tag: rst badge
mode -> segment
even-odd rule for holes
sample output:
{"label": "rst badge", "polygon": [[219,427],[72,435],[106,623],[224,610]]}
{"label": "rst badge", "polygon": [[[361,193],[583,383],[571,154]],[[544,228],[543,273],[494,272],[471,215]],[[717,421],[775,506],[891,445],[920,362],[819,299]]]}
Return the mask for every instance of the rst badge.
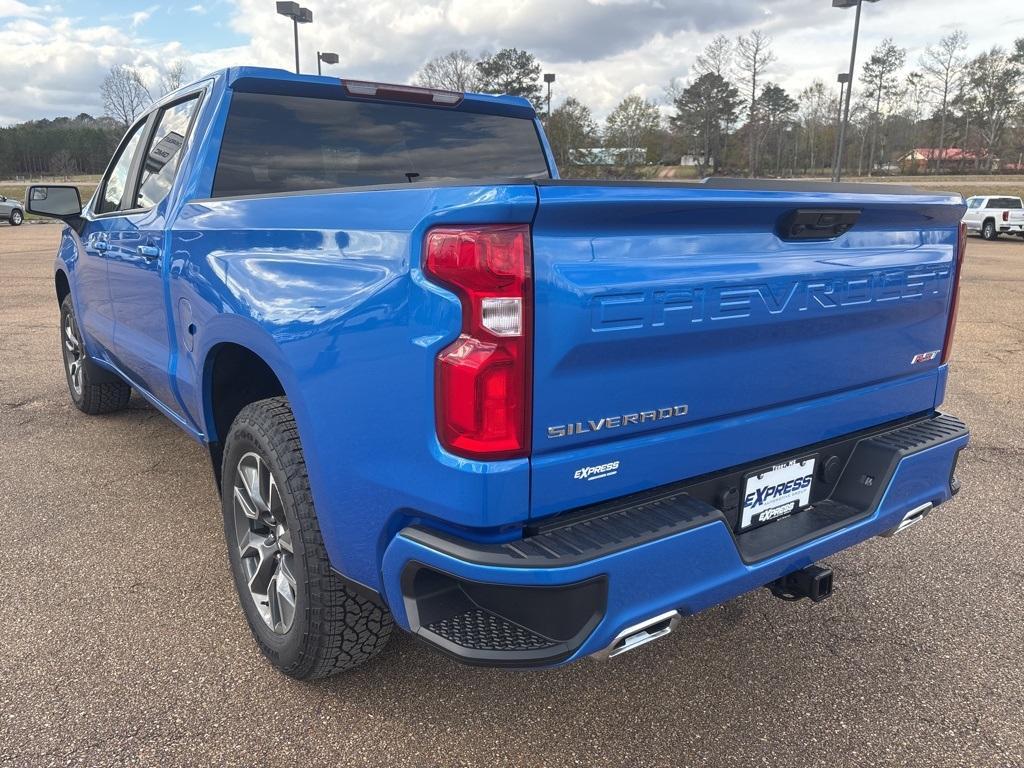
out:
{"label": "rst badge", "polygon": [[785,516],[809,504],[816,458],[812,456],[778,465],[756,474],[749,475],[746,480],[739,530],[741,531]]}

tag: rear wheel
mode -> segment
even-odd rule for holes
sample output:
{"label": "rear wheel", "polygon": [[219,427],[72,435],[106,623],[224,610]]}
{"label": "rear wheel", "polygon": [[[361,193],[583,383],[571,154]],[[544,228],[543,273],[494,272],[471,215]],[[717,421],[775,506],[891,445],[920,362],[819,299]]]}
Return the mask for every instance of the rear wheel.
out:
{"label": "rear wheel", "polygon": [[985,221],[982,227],[981,234],[982,238],[986,240],[995,240],[999,237],[999,233],[993,220],[990,219]]}
{"label": "rear wheel", "polygon": [[23,219],[23,215],[21,211],[16,209],[11,212],[9,221],[12,226],[18,226],[22,223]]}
{"label": "rear wheel", "polygon": [[74,406],[84,413],[94,415],[117,411],[127,406],[131,395],[131,387],[114,374],[103,369],[90,360],[85,350],[70,294],[62,300],[60,318],[62,355],[69,392]]}
{"label": "rear wheel", "polygon": [[318,678],[358,666],[382,651],[392,631],[392,618],[387,609],[351,590],[330,566],[313,505],[306,468],[293,415],[285,397],[259,401],[244,408],[232,424],[225,446],[222,477],[222,505],[229,558],[239,596],[251,630],[263,654],[284,673],[298,679]]}

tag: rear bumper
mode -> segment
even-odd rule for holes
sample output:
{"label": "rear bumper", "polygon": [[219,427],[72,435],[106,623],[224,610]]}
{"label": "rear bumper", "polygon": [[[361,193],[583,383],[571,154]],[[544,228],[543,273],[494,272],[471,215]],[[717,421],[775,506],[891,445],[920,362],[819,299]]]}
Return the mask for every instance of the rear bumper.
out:
{"label": "rear bumper", "polygon": [[807,511],[736,536],[725,513],[679,487],[652,492],[566,516],[564,521],[512,542],[483,545],[413,526],[399,531],[384,553],[383,575],[386,597],[398,624],[462,661],[497,666],[556,666],[604,650],[625,628],[674,610],[685,616],[717,605],[865,540],[898,528],[908,512],[928,504],[938,506],[957,491],[953,475],[958,454],[969,441],[965,425],[949,416],[934,416],[858,439],[834,488]]}

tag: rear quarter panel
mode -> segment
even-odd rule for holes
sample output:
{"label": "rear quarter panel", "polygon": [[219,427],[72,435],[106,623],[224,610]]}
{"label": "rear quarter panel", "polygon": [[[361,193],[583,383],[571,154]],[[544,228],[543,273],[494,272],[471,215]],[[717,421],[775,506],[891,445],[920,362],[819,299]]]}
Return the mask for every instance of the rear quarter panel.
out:
{"label": "rear quarter panel", "polygon": [[264,358],[279,376],[295,413],[320,522],[333,565],[354,579],[377,588],[379,558],[390,535],[411,520],[425,518],[440,526],[478,526],[494,530],[523,520],[528,515],[529,467],[527,459],[484,463],[456,458],[440,449],[434,428],[433,363],[436,353],[459,334],[460,306],[454,295],[425,281],[420,270],[421,245],[426,228],[437,224],[530,222],[537,204],[534,186],[417,187],[194,201],[183,206],[171,232],[170,294],[179,323],[181,302],[187,301],[197,330],[194,350],[180,349],[177,377],[182,399],[192,419],[214,440],[206,403],[205,378],[209,354],[222,342],[243,344]]}

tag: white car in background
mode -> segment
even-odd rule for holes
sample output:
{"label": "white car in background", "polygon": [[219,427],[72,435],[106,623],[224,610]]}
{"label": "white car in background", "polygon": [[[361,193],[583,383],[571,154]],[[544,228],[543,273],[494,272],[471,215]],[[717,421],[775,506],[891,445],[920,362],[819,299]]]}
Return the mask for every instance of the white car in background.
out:
{"label": "white car in background", "polygon": [[963,219],[966,224],[968,233],[979,234],[986,240],[995,240],[1002,234],[1012,234],[1024,238],[1024,203],[1020,197],[998,196],[973,196],[967,199],[967,209]]}

